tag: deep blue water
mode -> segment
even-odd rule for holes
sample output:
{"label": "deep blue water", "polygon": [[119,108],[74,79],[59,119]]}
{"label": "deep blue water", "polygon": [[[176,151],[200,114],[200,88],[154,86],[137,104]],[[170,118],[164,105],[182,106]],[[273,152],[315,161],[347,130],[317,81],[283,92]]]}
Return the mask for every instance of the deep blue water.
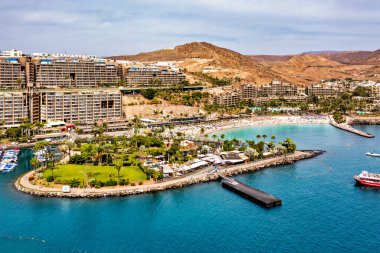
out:
{"label": "deep blue water", "polygon": [[[301,161],[291,165],[268,169],[251,174],[236,176],[240,180],[283,199],[283,206],[270,209],[264,209],[222,188],[218,182],[205,183],[181,189],[152,194],[120,198],[86,199],[79,200],[38,198],[17,192],[13,187],[14,180],[31,167],[26,163],[27,153],[20,159],[23,163],[11,174],[0,174],[0,252],[209,252],[377,252],[380,247],[380,190],[359,187],[355,185],[352,176],[365,169],[380,173],[380,159],[365,156],[365,152],[374,150],[380,152],[378,137],[373,139],[367,139],[324,125],[314,125],[298,126],[289,125],[272,127],[259,127],[251,129],[240,129],[224,132],[228,138],[237,137],[244,139],[252,139],[258,134],[276,135],[278,141],[290,136],[297,142],[298,148],[309,149],[323,149],[328,152],[314,159]],[[360,128],[380,137],[380,126],[365,126]]]}

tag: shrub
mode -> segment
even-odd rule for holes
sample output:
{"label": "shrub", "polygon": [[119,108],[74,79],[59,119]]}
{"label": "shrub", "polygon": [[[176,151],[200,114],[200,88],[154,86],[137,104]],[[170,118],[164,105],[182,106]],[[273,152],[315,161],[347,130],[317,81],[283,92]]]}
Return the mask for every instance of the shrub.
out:
{"label": "shrub", "polygon": [[131,183],[131,186],[135,186],[136,185],[133,181],[133,183]]}
{"label": "shrub", "polygon": [[74,187],[73,188],[81,186],[80,185],[80,179],[76,178],[72,179],[69,181],[69,183],[70,187]]}
{"label": "shrub", "polygon": [[51,175],[47,177],[46,180],[48,182],[53,182],[54,181],[54,177]]}
{"label": "shrub", "polygon": [[58,179],[54,181],[56,184],[61,184],[61,180],[59,179]]}
{"label": "shrub", "polygon": [[82,155],[78,154],[74,154],[73,157],[72,155],[69,161],[70,164],[83,164],[85,163],[85,159]]}
{"label": "shrub", "polygon": [[124,161],[123,164],[123,166],[130,166],[133,164],[129,161]]}
{"label": "shrub", "polygon": [[99,161],[93,161],[93,165],[96,166],[99,164]]}
{"label": "shrub", "polygon": [[91,180],[89,183],[91,187],[99,188],[103,186],[104,186],[104,182],[97,180],[93,179],[95,180]]}
{"label": "shrub", "polygon": [[143,185],[143,182],[141,181],[139,181],[139,185]]}
{"label": "shrub", "polygon": [[119,181],[119,185],[126,186],[124,185],[129,185],[130,181],[129,183],[129,179],[122,179]]}
{"label": "shrub", "polygon": [[111,179],[109,180],[105,182],[104,181],[104,186],[116,186],[117,185],[117,181]]}
{"label": "shrub", "polygon": [[29,176],[28,180],[31,181],[35,180],[34,179],[34,176],[32,175],[30,176]]}

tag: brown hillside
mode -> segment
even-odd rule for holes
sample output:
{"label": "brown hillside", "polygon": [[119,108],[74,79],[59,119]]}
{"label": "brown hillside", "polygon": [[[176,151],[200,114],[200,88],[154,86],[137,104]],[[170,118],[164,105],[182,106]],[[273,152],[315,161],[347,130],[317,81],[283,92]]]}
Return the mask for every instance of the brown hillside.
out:
{"label": "brown hillside", "polygon": [[291,55],[248,55],[246,56],[255,61],[262,62],[267,62],[280,61],[284,61],[288,60],[293,56]]}
{"label": "brown hillside", "polygon": [[360,80],[373,80],[378,81],[380,78],[380,65],[376,62],[380,62],[380,50],[372,52],[368,51],[352,52],[342,52],[311,54],[303,54],[292,56],[269,56],[265,55],[255,56],[246,56],[234,51],[216,46],[206,42],[192,42],[169,49],[159,50],[151,52],[138,54],[133,56],[118,56],[109,58],[146,62],[165,61],[176,61],[179,67],[187,70],[186,76],[190,80],[198,80],[196,76],[191,74],[191,72],[201,72],[204,67],[212,67],[218,70],[210,74],[220,78],[225,77],[240,77],[243,82],[255,82],[259,84],[267,83],[275,79],[286,81],[301,85],[309,84],[318,82],[323,79],[340,78],[346,78],[348,77]]}
{"label": "brown hillside", "polygon": [[380,48],[379,50],[373,51],[349,51],[345,52],[329,53],[325,53],[319,54],[322,56],[335,61],[346,64],[357,64],[372,65],[376,65],[380,64]]}
{"label": "brown hillside", "polygon": [[212,74],[219,77],[233,77],[238,76],[247,81],[252,82],[265,83],[275,79],[281,78],[281,76],[274,74],[271,70],[259,63],[252,60],[248,57],[234,51],[216,46],[206,42],[193,42],[177,46],[173,49],[167,49],[155,51],[147,53],[143,53],[132,56],[124,56],[108,57],[112,59],[117,59],[146,62],[161,61],[181,61],[180,66],[181,67],[193,72],[198,72],[207,66],[212,66],[221,70]]}

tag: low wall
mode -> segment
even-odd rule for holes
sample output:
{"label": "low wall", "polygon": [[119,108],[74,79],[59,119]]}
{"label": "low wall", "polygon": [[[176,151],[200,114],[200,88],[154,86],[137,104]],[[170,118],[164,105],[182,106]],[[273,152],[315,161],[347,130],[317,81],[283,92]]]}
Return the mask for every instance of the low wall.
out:
{"label": "low wall", "polygon": [[[34,172],[29,172],[20,177],[15,183],[15,186],[19,191],[36,196],[49,197],[80,198],[93,198],[113,196],[123,196],[154,192],[176,188],[181,188],[189,185],[211,181],[219,179],[217,173],[196,175],[158,183],[150,185],[129,186],[114,188],[86,189],[76,188],[72,188],[70,193],[64,193],[55,188],[50,188],[33,185],[29,182],[28,177]],[[232,166],[218,171],[218,173],[226,176],[231,176],[239,174],[251,172],[265,168],[293,163],[297,161],[314,157],[323,153],[325,151],[315,150],[309,150],[305,151],[297,151],[296,153],[286,156],[276,157],[240,165]]]}

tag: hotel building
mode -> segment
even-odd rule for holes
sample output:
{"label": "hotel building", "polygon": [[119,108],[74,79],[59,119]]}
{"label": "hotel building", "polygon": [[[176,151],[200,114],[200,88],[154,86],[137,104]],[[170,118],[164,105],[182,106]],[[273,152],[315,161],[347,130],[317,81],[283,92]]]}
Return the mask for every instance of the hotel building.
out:
{"label": "hotel building", "polygon": [[334,87],[326,85],[319,84],[315,84],[311,86],[306,88],[306,93],[308,96],[312,95],[319,96],[336,96],[344,92],[342,88],[338,87]]}
{"label": "hotel building", "polygon": [[61,87],[76,87],[80,88],[117,85],[121,79],[120,74],[119,64],[109,63],[102,61],[84,60],[60,58],[56,58],[54,59],[33,59],[34,67],[35,85],[38,87],[60,86]]}
{"label": "hotel building", "polygon": [[17,58],[7,58],[3,59],[0,59],[0,88],[10,88],[12,89],[17,88],[21,88],[23,84],[27,83],[26,82],[25,75],[25,66],[22,65]]}
{"label": "hotel building", "polygon": [[118,119],[122,117],[121,95],[120,91],[113,89],[115,90],[78,90],[46,91],[42,90],[40,94],[40,117],[41,121],[63,121],[67,123],[74,123],[79,122],[89,124],[97,121],[101,119]]}
{"label": "hotel building", "polygon": [[242,98],[242,96],[240,92],[236,91],[229,91],[224,93],[223,93],[213,97],[213,103],[215,104],[222,105],[227,107],[236,106],[241,102]]}
{"label": "hotel building", "polygon": [[184,74],[180,72],[165,69],[155,68],[143,68],[131,67],[124,70],[124,75],[125,81],[127,86],[154,86],[161,85],[165,86],[169,85],[173,85],[181,83],[185,78]]}
{"label": "hotel building", "polygon": [[4,91],[0,91],[0,119],[2,127],[8,127],[17,126],[21,124],[23,119],[29,118],[28,93],[26,92]]}
{"label": "hotel building", "polygon": [[268,96],[293,96],[297,95],[298,91],[297,87],[298,86],[287,83],[283,83],[279,81],[273,81],[272,83],[265,85],[261,86],[259,90],[259,96],[263,97]]}

